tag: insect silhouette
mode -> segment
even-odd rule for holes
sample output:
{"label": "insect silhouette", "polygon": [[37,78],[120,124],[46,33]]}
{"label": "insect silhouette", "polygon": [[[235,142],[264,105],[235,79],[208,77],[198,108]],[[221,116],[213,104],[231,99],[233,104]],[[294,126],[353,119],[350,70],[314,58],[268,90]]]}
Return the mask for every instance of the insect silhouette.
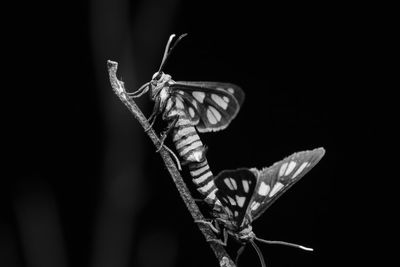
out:
{"label": "insect silhouette", "polygon": [[[169,122],[167,127],[161,136],[161,143],[159,149],[164,146],[164,140],[172,129],[172,138],[176,148],[182,160],[182,163],[188,166],[194,182],[199,192],[205,196],[206,202],[214,203],[216,189],[213,180],[213,175],[209,167],[205,156],[206,148],[201,141],[197,132],[212,132],[225,129],[236,116],[244,100],[244,93],[239,86],[229,83],[214,82],[174,81],[170,75],[164,73],[163,69],[168,58],[176,45],[186,34],[180,35],[171,47],[171,44],[176,35],[172,34],[167,43],[161,64],[158,70],[153,76],[150,82],[146,83],[135,92],[129,94],[130,97],[138,98],[149,91],[151,100],[155,102],[152,113],[148,119],[151,128],[154,123],[157,116],[162,113],[162,119]],[[175,155],[175,157],[179,169],[179,161]],[[172,151],[168,149],[173,156]]]}
{"label": "insect silhouette", "polygon": [[242,244],[237,253],[236,263],[248,242],[254,247],[260,259],[262,267],[265,267],[265,261],[261,252],[254,240],[264,243],[273,244],[278,244],[292,246],[310,251],[313,249],[291,243],[280,241],[270,241],[258,238],[252,230],[252,222],[261,216],[270,206],[275,201],[287,190],[298,181],[319,162],[326,152],[323,148],[319,148],[309,151],[304,151],[296,153],[274,164],[270,167],[259,170],[255,168],[248,169],[244,168],[223,171],[215,177],[216,195],[216,199],[221,203],[213,210],[213,223],[209,221],[196,221],[209,225],[216,233],[223,233],[223,240],[209,240],[223,245],[227,244],[228,235],[232,236]]}

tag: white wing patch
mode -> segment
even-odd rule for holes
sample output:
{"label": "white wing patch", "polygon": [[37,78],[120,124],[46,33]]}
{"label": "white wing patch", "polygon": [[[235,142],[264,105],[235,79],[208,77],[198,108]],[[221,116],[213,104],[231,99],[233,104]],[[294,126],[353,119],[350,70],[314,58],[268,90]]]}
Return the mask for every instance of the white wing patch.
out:
{"label": "white wing patch", "polygon": [[246,198],[244,197],[240,197],[236,195],[236,201],[239,207],[243,207],[244,203]]}
{"label": "white wing patch", "polygon": [[227,103],[229,103],[229,98],[225,96],[223,96],[223,100]]}
{"label": "white wing patch", "polygon": [[291,178],[293,179],[299,175],[303,170],[306,166],[307,167],[308,162],[304,162],[299,168],[293,175]]}
{"label": "white wing patch", "polygon": [[192,105],[197,109],[198,108],[197,103],[197,101],[193,100],[192,101]]}
{"label": "white wing patch", "polygon": [[176,102],[175,103],[176,107],[180,109],[184,109],[184,105],[182,101],[180,99],[176,98]]}
{"label": "white wing patch", "polygon": [[203,92],[195,91],[193,92],[192,93],[193,97],[198,101],[201,103],[203,103],[205,97],[205,93]]}
{"label": "white wing patch", "polygon": [[228,195],[228,199],[230,203],[232,206],[236,206],[236,201],[232,198],[229,196]]}
{"label": "white wing patch", "polygon": [[251,205],[251,210],[256,210],[260,205],[260,203],[258,202],[253,202]]}
{"label": "white wing patch", "polygon": [[195,112],[193,108],[191,107],[189,107],[188,111],[189,109],[189,113],[192,118],[195,117]]}
{"label": "white wing patch", "polygon": [[287,167],[288,163],[286,162],[283,164],[282,165],[279,171],[279,177],[281,177],[284,173]]}
{"label": "white wing patch", "polygon": [[261,182],[258,192],[259,195],[263,196],[267,196],[270,190],[270,186],[263,182]]}
{"label": "white wing patch", "polygon": [[230,180],[232,178],[226,178],[225,177],[224,182],[229,189],[233,191],[234,189],[232,184]]}
{"label": "white wing patch", "polygon": [[233,178],[229,178],[231,183],[232,183],[234,190],[237,190],[237,186],[236,182]]}
{"label": "white wing patch", "polygon": [[219,96],[215,94],[211,94],[211,99],[221,107],[225,110],[227,109],[228,105],[228,104],[224,99]]}
{"label": "white wing patch", "polygon": [[210,106],[209,106],[207,110],[207,117],[210,123],[212,124],[216,124],[221,120],[222,116],[214,107]]}
{"label": "white wing patch", "polygon": [[273,196],[285,186],[281,183],[279,182],[278,181],[272,189],[269,195],[271,197]]}
{"label": "white wing patch", "polygon": [[231,88],[226,89],[229,91],[227,92],[231,92],[229,93],[234,94],[234,90],[235,89]]}
{"label": "white wing patch", "polygon": [[285,176],[291,173],[297,164],[295,163],[297,162],[291,161],[289,164],[287,169],[286,170],[285,174],[284,174]]}
{"label": "white wing patch", "polygon": [[242,183],[245,193],[248,193],[249,191],[249,182],[246,180],[242,180]]}

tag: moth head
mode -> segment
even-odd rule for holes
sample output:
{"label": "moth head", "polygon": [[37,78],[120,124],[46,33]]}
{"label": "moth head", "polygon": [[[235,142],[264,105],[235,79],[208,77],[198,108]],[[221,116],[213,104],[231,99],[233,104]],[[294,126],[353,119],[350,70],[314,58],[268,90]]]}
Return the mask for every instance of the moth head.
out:
{"label": "moth head", "polygon": [[171,80],[171,76],[162,72],[163,71],[158,71],[153,75],[152,79],[149,84],[150,88],[150,96],[152,100],[155,100],[156,98],[159,94],[162,88],[168,85],[168,84]]}
{"label": "moth head", "polygon": [[249,223],[246,228],[242,229],[238,234],[238,239],[242,242],[246,242],[254,239],[255,237],[255,235],[252,230],[252,227]]}

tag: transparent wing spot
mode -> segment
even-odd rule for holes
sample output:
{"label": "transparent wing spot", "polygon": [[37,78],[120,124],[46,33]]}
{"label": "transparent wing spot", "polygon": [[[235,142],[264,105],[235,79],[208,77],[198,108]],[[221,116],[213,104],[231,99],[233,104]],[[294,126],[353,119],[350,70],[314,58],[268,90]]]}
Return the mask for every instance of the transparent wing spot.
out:
{"label": "transparent wing spot", "polygon": [[240,196],[236,195],[236,201],[239,207],[243,207],[246,197],[242,196],[244,197],[238,197]]}
{"label": "transparent wing spot", "polygon": [[210,106],[209,106],[207,110],[207,118],[211,124],[216,124],[221,120],[222,116],[214,107]]}
{"label": "transparent wing spot", "polygon": [[175,106],[179,109],[184,109],[184,105],[182,101],[180,99],[176,98],[175,102]]}
{"label": "transparent wing spot", "polygon": [[233,191],[234,189],[233,185],[231,181],[231,180],[235,181],[231,178],[226,178],[225,177],[224,182],[229,189]]}
{"label": "transparent wing spot", "polygon": [[279,177],[280,177],[284,174],[286,169],[288,165],[288,163],[286,162],[282,164],[281,167],[279,171]]}
{"label": "transparent wing spot", "polygon": [[234,211],[234,217],[238,217],[239,213],[238,211]]}
{"label": "transparent wing spot", "polygon": [[228,105],[228,104],[224,99],[219,96],[215,94],[211,94],[211,99],[219,106],[225,110],[227,109]]}
{"label": "transparent wing spot", "polygon": [[201,103],[203,103],[205,97],[205,93],[203,92],[195,91],[193,92],[192,93],[193,97],[198,101]]}
{"label": "transparent wing spot", "polygon": [[277,182],[272,189],[269,195],[271,197],[273,196],[283,188],[285,186],[282,183],[278,182]]}
{"label": "transparent wing spot", "polygon": [[193,106],[197,109],[198,109],[198,104],[196,103],[199,103],[195,100],[191,100],[193,101],[191,102]]}
{"label": "transparent wing spot", "polygon": [[188,108],[190,116],[193,118],[195,117],[195,112],[193,108],[191,107]]}
{"label": "transparent wing spot", "polygon": [[296,177],[307,167],[308,163],[309,162],[306,162],[302,163],[302,164],[293,175],[291,178],[294,179]]}
{"label": "transparent wing spot", "polygon": [[249,181],[245,180],[242,180],[243,190],[244,188],[245,193],[248,193],[249,191]]}
{"label": "transparent wing spot", "polygon": [[231,93],[231,94],[235,94],[233,93],[235,92],[233,88],[227,88],[227,91]]}
{"label": "transparent wing spot", "polygon": [[232,198],[229,196],[228,195],[228,199],[230,203],[232,206],[236,206],[236,201]]}
{"label": "transparent wing spot", "polygon": [[225,96],[223,96],[223,100],[227,103],[229,103],[229,98]]}
{"label": "transparent wing spot", "polygon": [[252,209],[253,211],[259,208],[260,204],[260,203],[255,201],[253,202],[252,203],[250,207],[251,207],[251,211]]}
{"label": "transparent wing spot", "polygon": [[258,190],[258,194],[262,196],[267,196],[270,190],[270,186],[265,183],[266,182],[261,182],[260,186]]}
{"label": "transparent wing spot", "polygon": [[285,176],[290,174],[293,170],[297,164],[295,161],[291,161],[288,166],[286,170],[284,176],[285,174]]}

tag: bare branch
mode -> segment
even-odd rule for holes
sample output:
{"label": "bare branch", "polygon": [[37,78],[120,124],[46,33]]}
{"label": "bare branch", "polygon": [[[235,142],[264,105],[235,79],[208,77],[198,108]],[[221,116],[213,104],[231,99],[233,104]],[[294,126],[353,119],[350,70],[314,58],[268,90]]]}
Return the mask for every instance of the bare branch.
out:
{"label": "bare branch", "polygon": [[[195,202],[190,193],[170,155],[166,149],[163,146],[159,152],[178,190],[180,195],[189,211],[195,221],[200,221],[205,219]],[[148,129],[150,126],[142,112],[133,100],[128,97],[123,82],[119,80],[116,75],[118,63],[110,60],[107,63],[111,85],[114,91],[120,99],[128,108],[144,129]],[[227,253],[223,246],[214,242],[209,242],[211,248],[216,256],[221,267],[234,267],[236,266]],[[206,239],[207,240],[212,240],[217,238],[210,228],[203,224],[197,224],[200,230]],[[152,128],[146,132],[156,147],[159,147],[161,142],[154,130]]]}

